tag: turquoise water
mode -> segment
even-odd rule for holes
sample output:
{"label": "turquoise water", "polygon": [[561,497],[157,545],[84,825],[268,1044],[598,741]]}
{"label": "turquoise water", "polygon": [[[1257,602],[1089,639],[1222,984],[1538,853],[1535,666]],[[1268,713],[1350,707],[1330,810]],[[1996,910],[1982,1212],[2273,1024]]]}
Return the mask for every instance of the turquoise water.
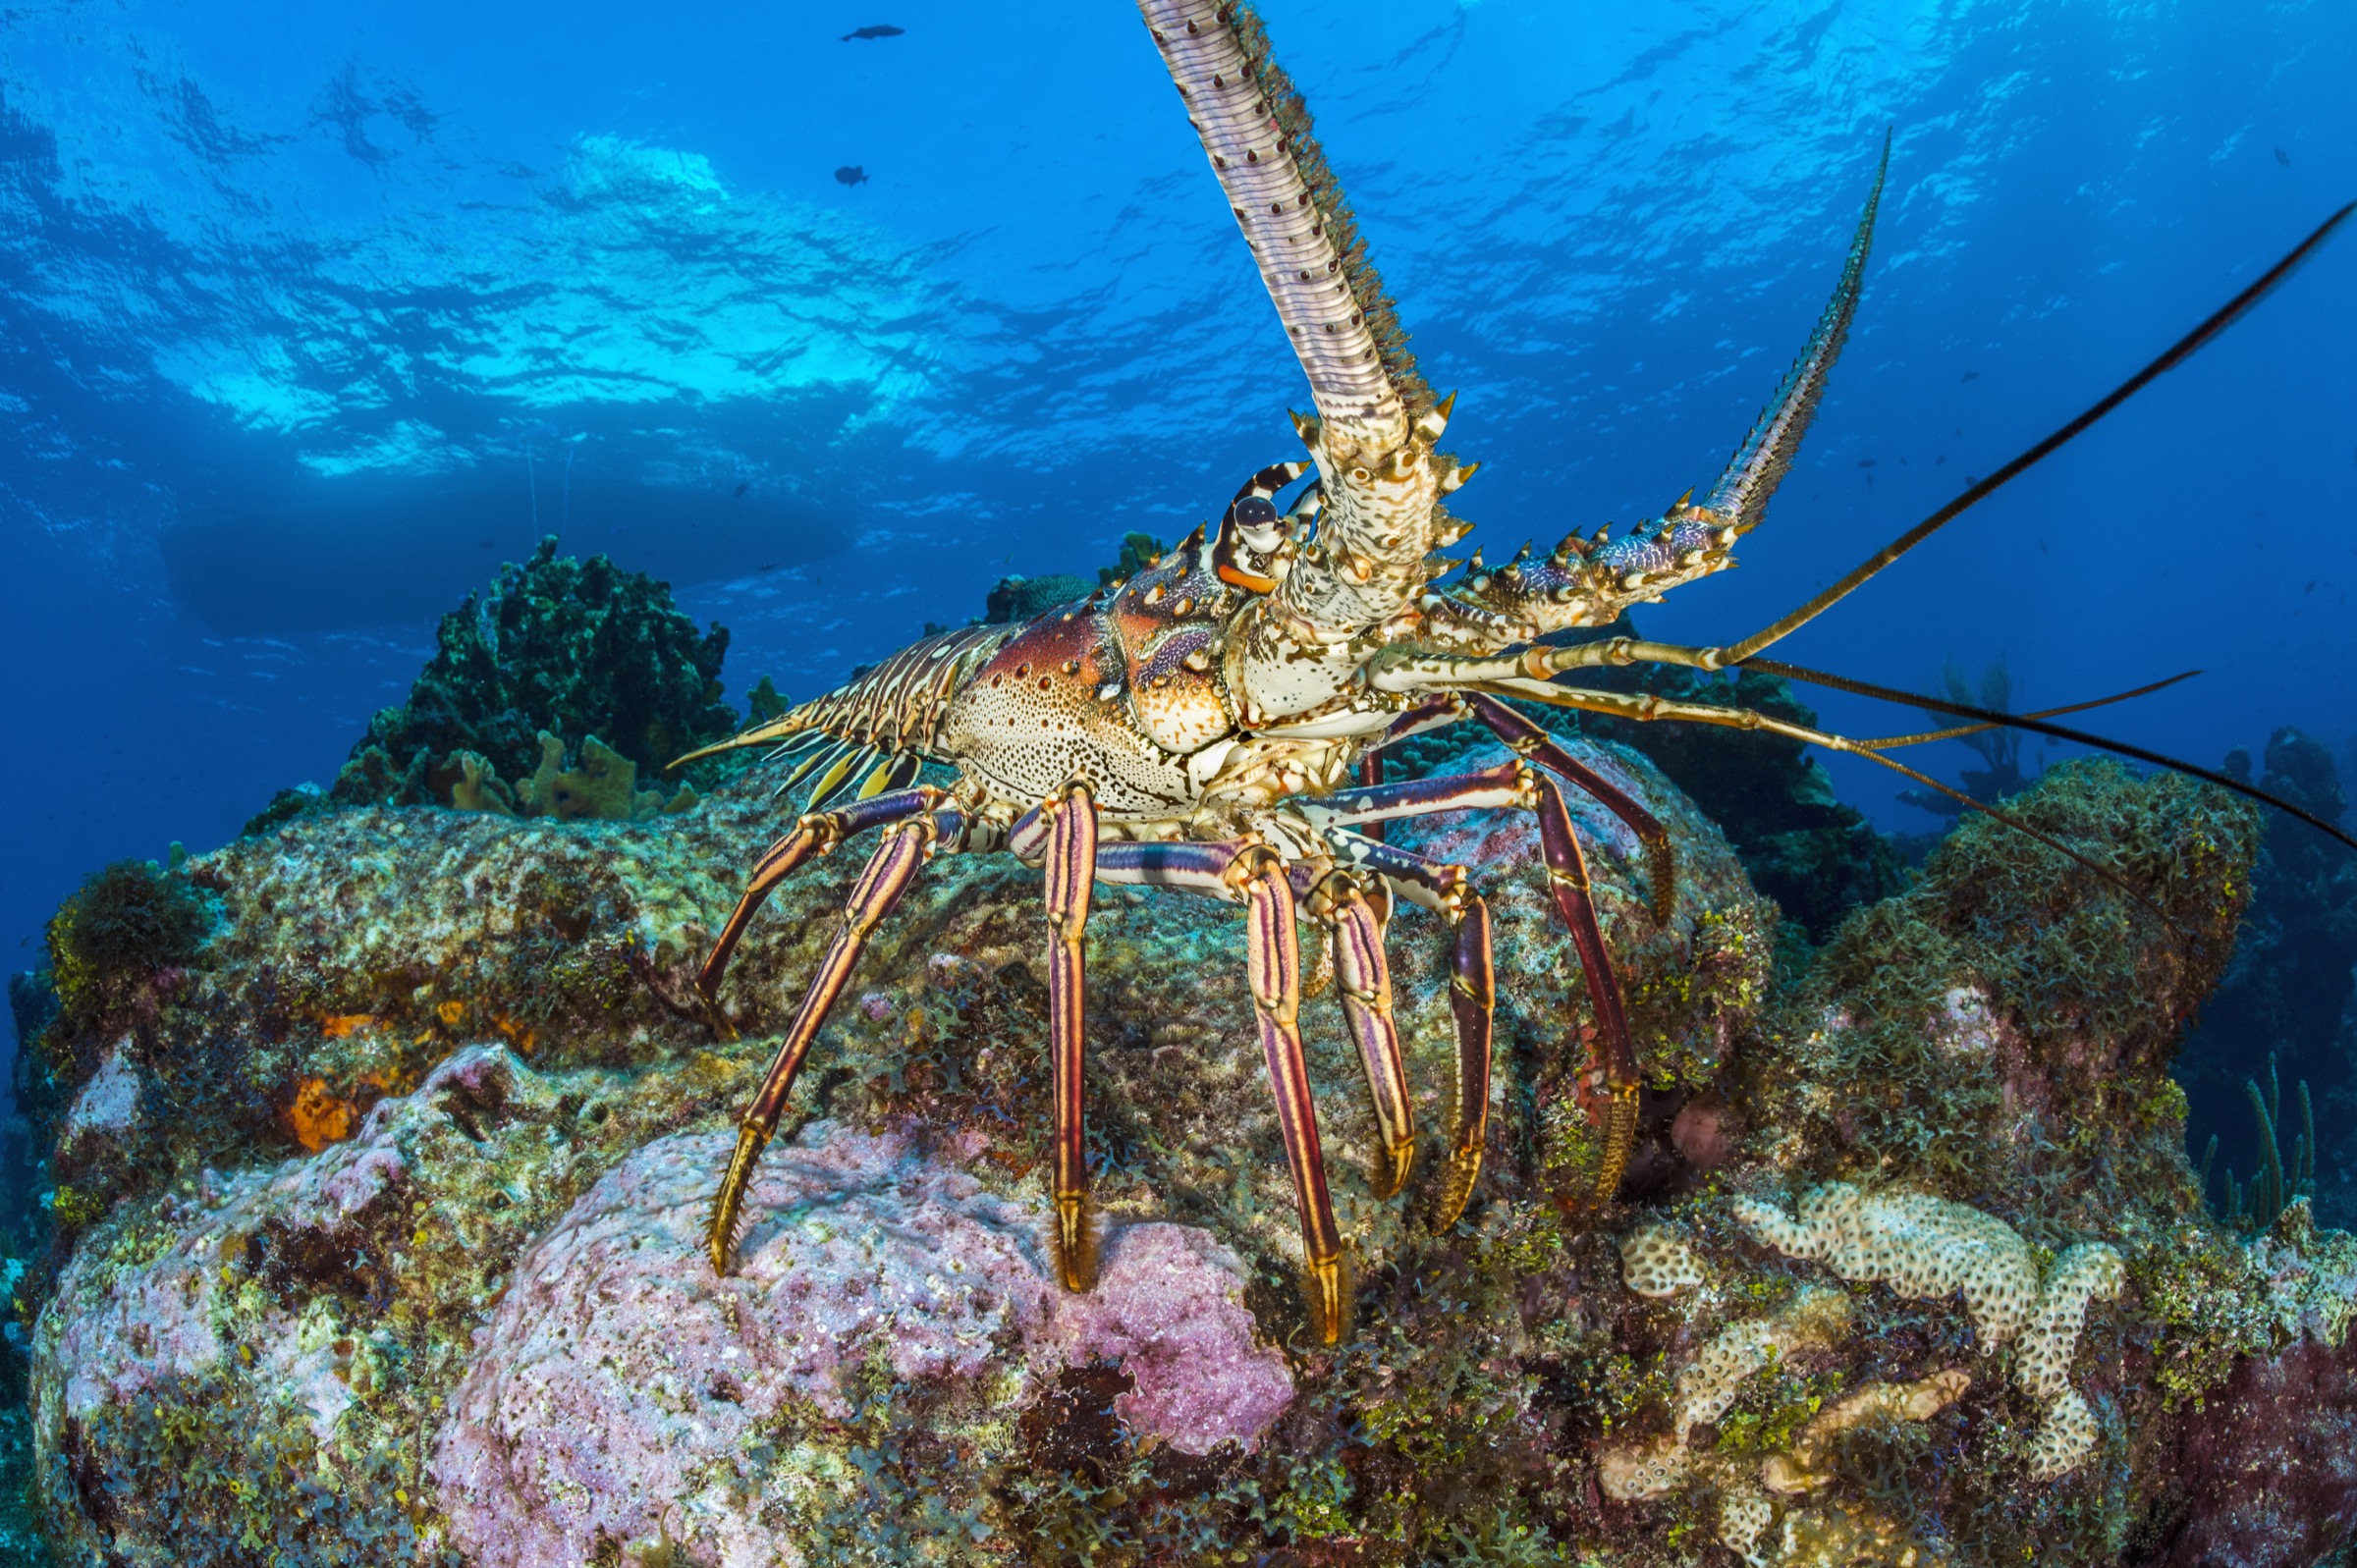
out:
{"label": "turquoise water", "polygon": [[[41,917],[95,864],[221,840],[283,784],[329,777],[373,709],[406,691],[440,612],[545,532],[673,579],[689,611],[733,627],[732,696],[765,673],[798,694],[980,603],[1002,572],[1090,571],[1130,528],[1176,537],[1294,444],[1283,411],[1307,396],[1143,28],[1119,0],[973,16],[949,6],[400,7],[134,3],[13,7],[0,53],[0,561],[6,772],[0,931],[26,963]],[[2342,100],[2357,62],[2357,13],[2334,5],[1701,4],[1272,0],[1266,11],[1435,385],[1463,390],[1453,438],[1484,470],[1456,502],[1493,552],[1658,508],[1715,471],[1803,338],[1831,284],[1886,126],[1896,135],[1882,233],[1856,333],[1805,457],[1736,573],[1686,589],[1645,623],[1655,634],[1726,640],[1750,631],[2088,402],[2232,293],[2357,189],[2357,135]],[[2025,704],[2062,703],[2198,666],[2204,677],[2103,719],[2113,732],[2209,763],[2292,722],[2339,746],[2357,728],[2346,673],[2357,561],[2357,251],[2343,241],[2222,341],[1787,645],[1789,657],[1907,687],[2003,657]],[[1836,763],[1840,786],[1891,828],[1931,827],[1881,779]],[[1912,719],[1828,698],[1829,722],[1883,733]]]}

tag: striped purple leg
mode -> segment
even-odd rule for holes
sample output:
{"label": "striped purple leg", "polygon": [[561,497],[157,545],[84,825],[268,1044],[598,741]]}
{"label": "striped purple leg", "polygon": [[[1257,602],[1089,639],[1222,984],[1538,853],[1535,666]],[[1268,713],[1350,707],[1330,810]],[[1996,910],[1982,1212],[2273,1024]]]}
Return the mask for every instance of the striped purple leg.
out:
{"label": "striped purple leg", "polygon": [[1098,818],[1088,784],[1075,781],[1048,800],[1042,809],[1050,824],[1045,857],[1046,902],[1050,924],[1049,970],[1052,1079],[1055,1130],[1052,1189],[1057,1217],[1056,1247],[1062,1280],[1068,1290],[1084,1291],[1094,1286],[1096,1263],[1087,1213],[1089,1185],[1084,1147],[1085,1023],[1085,931],[1098,855]]}
{"label": "striped purple leg", "polygon": [[717,939],[698,976],[697,988],[708,1001],[716,1000],[720,983],[735,949],[753,916],[778,886],[814,856],[825,854],[850,835],[934,809],[945,797],[941,790],[921,787],[878,795],[842,811],[805,814],[795,829],[772,845],[757,863],[746,889]]}
{"label": "striped purple leg", "polygon": [[[943,830],[935,815],[924,813],[892,829],[875,850],[849,898],[840,927],[820,964],[798,1011],[740,1124],[739,1142],[711,1214],[707,1244],[716,1272],[727,1274],[734,1253],[742,1199],[761,1151],[774,1134],[787,1100],[809,1046],[844,988],[869,936],[902,895]],[[861,803],[873,806],[887,797]]]}
{"label": "striped purple leg", "polygon": [[1670,836],[1662,823],[1619,787],[1568,754],[1545,730],[1517,711],[1483,693],[1470,693],[1464,696],[1474,718],[1516,753],[1536,761],[1595,798],[1636,834],[1645,850],[1654,916],[1658,922],[1668,922],[1675,902],[1675,861]]}
{"label": "striped purple leg", "polygon": [[1624,1002],[1595,910],[1592,888],[1582,849],[1560,791],[1551,781],[1534,773],[1541,842],[1556,906],[1570,932],[1586,979],[1598,1029],[1598,1051],[1608,1102],[1605,1118],[1603,1159],[1591,1196],[1598,1203],[1610,1202],[1625,1170],[1633,1143],[1638,1102],[1639,1074]]}
{"label": "striped purple leg", "polygon": [[1300,979],[1293,894],[1281,859],[1263,845],[1250,845],[1238,853],[1227,872],[1230,884],[1240,892],[1246,905],[1248,974],[1279,1121],[1293,1182],[1304,1246],[1307,1303],[1320,1343],[1331,1345],[1340,1340],[1344,1315],[1342,1248],[1331,1203],[1298,1021]]}
{"label": "striped purple leg", "polygon": [[1379,911],[1358,878],[1337,870],[1321,881],[1307,902],[1308,908],[1329,930],[1339,1000],[1365,1069],[1379,1143],[1370,1182],[1377,1199],[1390,1199],[1405,1185],[1414,1164],[1416,1145],[1413,1111],[1396,1021],[1384,939],[1390,902],[1388,891],[1378,879],[1370,885],[1384,907]]}
{"label": "striped purple leg", "polygon": [[1341,859],[1448,918],[1453,928],[1451,992],[1455,1051],[1454,1101],[1444,1165],[1428,1214],[1433,1228],[1446,1231],[1461,1216],[1478,1178],[1485,1146],[1493,1053],[1494,981],[1490,915],[1485,901],[1470,892],[1465,869],[1368,839],[1358,831],[1329,833],[1328,840]]}
{"label": "striped purple leg", "polygon": [[1490,915],[1484,898],[1469,894],[1457,923],[1452,955],[1451,1003],[1454,1025],[1456,1073],[1453,1128],[1444,1170],[1433,1199],[1430,1220],[1435,1231],[1451,1228],[1462,1214],[1479,1174],[1485,1146],[1492,1063],[1495,994]]}

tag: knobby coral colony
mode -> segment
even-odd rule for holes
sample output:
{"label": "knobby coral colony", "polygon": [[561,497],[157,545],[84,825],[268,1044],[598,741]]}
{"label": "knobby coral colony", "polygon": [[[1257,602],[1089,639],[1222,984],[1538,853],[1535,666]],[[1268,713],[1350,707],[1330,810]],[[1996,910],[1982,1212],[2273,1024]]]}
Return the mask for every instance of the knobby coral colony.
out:
{"label": "knobby coral colony", "polygon": [[[737,717],[720,699],[719,676],[729,634],[717,624],[702,633],[674,609],[668,585],[614,566],[606,557],[559,558],[551,535],[521,567],[508,565],[487,596],[470,598],[441,620],[436,650],[402,706],[379,712],[328,792],[341,804],[458,804],[465,808],[630,818],[677,799],[676,790],[643,810],[623,772],[651,777],[679,752],[729,734]],[[566,740],[580,746],[579,767],[567,770],[562,752]],[[552,734],[561,740],[553,764],[548,750]]]}
{"label": "knobby coral colony", "polygon": [[[1831,679],[1755,656],[2234,319],[2281,267],[2107,400],[1788,618],[1727,648],[1545,640],[1724,567],[1786,467],[1856,304],[1875,198],[1810,346],[1718,484],[1634,531],[1442,580],[1457,465],[1300,108],[1248,12],[1151,0],[1144,10],[1312,383],[1307,462],[1254,474],[1217,528],[1031,622],[939,633],[732,742],[786,745],[810,801],[712,942],[724,859],[770,819],[753,790],[721,778],[695,811],[644,818],[630,738],[604,710],[408,742],[479,794],[500,770],[606,802],[586,811],[309,810],[178,868],[110,871],[51,928],[58,1005],[20,1066],[59,1242],[30,1347],[33,1488],[63,1559],[154,1564],[821,1562],[1689,1563],[1705,1540],[1774,1563],[2317,1561],[2346,1540],[2357,1417],[2357,1239],[2315,1229],[2293,1169],[2247,1239],[2210,1221],[2183,1154],[2185,1100],[2165,1076],[2179,1028],[2224,968],[2258,846],[2256,812],[2210,784],[2073,762],[1949,838],[1914,885],[1844,922],[1791,988],[1771,985],[1773,914],[1697,808],[1628,748],[1543,731],[1507,699],[1882,752],[1782,715],[1559,680],[1625,666]],[[1386,748],[1466,719],[1492,738],[1454,774],[1385,783]],[[765,1161],[797,1074],[839,999],[803,1127]],[[1446,1132],[1421,1216],[1402,1204],[1438,1078]],[[702,700],[695,659],[656,637],[674,697]],[[507,591],[494,616],[556,626],[574,612]],[[863,869],[811,862],[866,828],[885,833]],[[569,768],[557,731],[617,737]],[[1283,1286],[1288,1267],[1310,1283],[1305,1333]],[[730,1161],[708,1226],[691,1198]]]}
{"label": "knobby coral colony", "polygon": [[[1172,887],[1244,906],[1247,973],[1292,1177],[1311,1320],[1326,1344],[1341,1335],[1347,1287],[1297,1020],[1302,989],[1295,914],[1322,930],[1382,1133],[1384,1197],[1408,1181],[1419,1140],[1392,1004],[1383,928],[1396,899],[1437,909],[1455,928],[1456,1095],[1429,1212],[1442,1229],[1460,1216],[1479,1172],[1492,1069],[1493,962],[1489,913],[1466,869],[1386,844],[1381,824],[1463,810],[1534,812],[1557,905],[1578,947],[1594,1018],[1605,1151],[1588,1197],[1609,1201],[1623,1174],[1636,1129],[1642,1069],[1560,780],[1597,798],[1648,846],[1655,917],[1669,918],[1675,872],[1661,824],[1502,697],[1645,722],[1676,720],[1769,731],[1855,752],[1932,784],[1884,752],[1926,736],[1849,742],[1765,712],[1559,683],[1560,675],[1642,663],[1708,672],[1742,666],[1888,696],[1973,721],[1940,734],[2044,722],[1904,695],[1758,659],[1763,651],[1981,497],[2053,451],[2232,320],[2346,215],[2336,214],[2273,272],[2087,413],[1971,489],[1807,605],[1732,647],[1690,648],[1617,636],[1564,646],[1540,637],[1614,622],[1628,607],[1733,565],[1732,544],[1758,524],[1809,423],[1855,312],[1889,156],[1888,142],[1835,292],[1801,355],[1716,483],[1616,540],[1604,529],[1445,585],[1444,550],[1470,530],[1444,503],[1474,471],[1439,450],[1453,399],[1436,400],[1421,377],[1301,102],[1250,8],[1197,0],[1140,0],[1140,7],[1310,384],[1316,414],[1292,416],[1310,460],[1275,463],[1246,479],[1220,521],[1135,573],[1015,628],[973,627],[927,637],[833,692],[713,748],[775,744],[811,785],[809,813],[762,857],[702,976],[710,998],[750,916],[779,882],[849,836],[884,830],[795,1020],[750,1107],[712,1212],[713,1266],[729,1269],[746,1186],[816,1037],[869,938],[927,861],[1004,849],[1046,870],[1059,1269],[1069,1289],[1086,1289],[1094,1270],[1084,1125],[1085,933],[1093,885]],[[1462,720],[1479,724],[1518,755],[1487,773],[1383,784],[1383,748]],[[926,761],[958,770],[949,790],[912,784]],[[1282,511],[1277,499],[1313,467],[1318,477]]]}

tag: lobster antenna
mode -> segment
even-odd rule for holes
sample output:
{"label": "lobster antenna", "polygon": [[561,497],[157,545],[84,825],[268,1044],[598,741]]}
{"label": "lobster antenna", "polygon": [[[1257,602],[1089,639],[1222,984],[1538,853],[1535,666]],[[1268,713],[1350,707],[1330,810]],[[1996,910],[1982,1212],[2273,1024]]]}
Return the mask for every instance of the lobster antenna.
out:
{"label": "lobster antenna", "polygon": [[2338,209],[2271,269],[2170,348],[2093,406],[1928,516],[1803,605],[1739,643],[1717,650],[1713,669],[1743,663],[1829,609],[1956,516],[2085,431],[2157,377],[2175,366],[2245,314],[2322,244],[2357,206],[2355,201]]}
{"label": "lobster antenna", "polygon": [[[2045,719],[2132,700],[2180,682],[2202,673],[2196,669],[2120,693],[2021,715],[2030,719]],[[1980,733],[1997,727],[1987,724],[1973,724],[1932,731],[1862,740],[1858,744],[1879,748],[1893,748],[1927,743]]]}
{"label": "lobster antenna", "polygon": [[1976,721],[1980,724],[2017,729],[2104,750],[2203,780],[2276,809],[2303,822],[2352,849],[2357,849],[2357,838],[2299,806],[2232,777],[2151,750],[2023,715],[2014,715],[1912,693],[1772,660],[1752,659],[1744,667],[1767,674]]}
{"label": "lobster antenna", "polygon": [[[1762,730],[1861,758],[1900,774],[2052,848],[2117,890],[2150,915],[2184,950],[2189,939],[2149,897],[2118,874],[1999,807],[1983,801],[1882,753],[1866,742],[1779,720],[1759,710],[1732,706],[1674,703],[1642,716],[1650,722],[1700,723]],[[1637,717],[1613,700],[1617,694],[1519,677],[1474,682],[1469,689],[1623,718]],[[1755,662],[1752,668],[1766,668],[1766,662]]]}

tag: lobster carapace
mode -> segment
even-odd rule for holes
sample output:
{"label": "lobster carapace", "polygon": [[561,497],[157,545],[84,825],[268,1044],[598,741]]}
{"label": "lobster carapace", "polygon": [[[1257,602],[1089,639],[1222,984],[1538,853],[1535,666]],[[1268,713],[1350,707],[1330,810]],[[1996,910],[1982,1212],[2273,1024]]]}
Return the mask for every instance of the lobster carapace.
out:
{"label": "lobster carapace", "polygon": [[[1656,917],[1667,918],[1676,874],[1661,825],[1503,697],[1619,715],[1769,730],[1902,767],[1881,751],[1927,736],[1854,742],[1751,712],[1583,688],[1557,678],[1583,668],[1653,660],[1714,671],[1742,663],[1813,679],[1756,655],[1981,496],[2050,452],[2241,313],[2333,225],[2106,401],[1776,625],[1731,648],[1686,648],[1616,636],[1563,644],[1548,633],[1610,625],[1630,606],[1731,565],[1734,542],[1757,525],[1814,412],[1856,307],[1889,157],[1888,140],[1833,296],[1800,355],[1716,483],[1617,539],[1602,529],[1494,568],[1442,557],[1469,528],[1445,504],[1472,471],[1440,450],[1452,406],[1423,384],[1295,93],[1249,8],[1204,0],[1138,1],[1309,382],[1317,412],[1292,416],[1307,459],[1266,467],[1243,483],[1221,518],[1129,578],[1017,627],[972,626],[918,641],[842,687],[726,743],[780,746],[811,792],[807,814],[762,857],[700,976],[712,997],[748,919],[784,877],[856,833],[884,830],[810,987],[748,1110],[710,1221],[711,1260],[728,1270],[746,1185],[815,1037],[871,934],[932,855],[1008,850],[1045,869],[1058,1259],[1068,1288],[1093,1280],[1083,1130],[1085,924],[1095,883],[1176,888],[1245,906],[1247,976],[1298,1206],[1311,1319],[1330,1343],[1345,1315],[1343,1264],[1297,1019],[1301,991],[1297,916],[1330,946],[1338,995],[1366,1075],[1381,1149],[1375,1186],[1387,1198],[1408,1180],[1418,1148],[1383,945],[1395,897],[1435,909],[1451,923],[1456,1091],[1429,1214],[1453,1224],[1475,1186],[1486,1133],[1493,999],[1490,919],[1465,871],[1384,842],[1384,821],[1462,809],[1534,812],[1552,890],[1584,969],[1606,1105],[1596,1201],[1612,1198],[1634,1133],[1639,1065],[1562,785],[1590,792],[1644,841]],[[1517,758],[1470,775],[1384,783],[1382,750],[1411,734],[1467,720],[1487,727]],[[2086,739],[2054,725],[1906,697],[1917,706]],[[947,789],[915,783],[928,761],[957,771]]]}

